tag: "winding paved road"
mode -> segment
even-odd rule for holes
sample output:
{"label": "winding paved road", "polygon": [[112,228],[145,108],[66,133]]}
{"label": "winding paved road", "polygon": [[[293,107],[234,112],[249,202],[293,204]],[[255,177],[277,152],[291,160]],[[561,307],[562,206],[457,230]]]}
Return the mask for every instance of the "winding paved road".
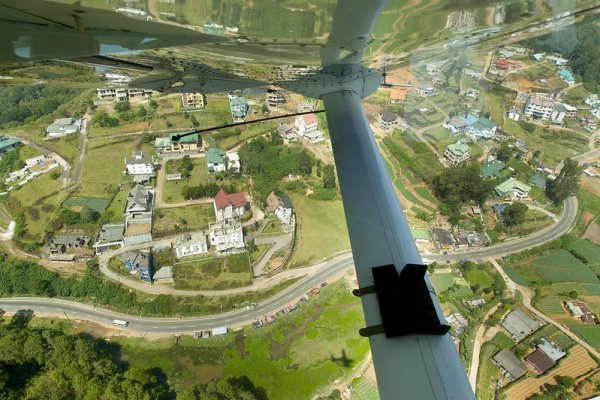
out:
{"label": "winding paved road", "polygon": [[[308,273],[308,276],[261,304],[256,309],[231,312],[214,316],[178,319],[170,318],[148,318],[132,316],[101,309],[78,303],[54,299],[34,298],[8,298],[0,299],[0,308],[8,312],[12,312],[22,309],[32,309],[38,314],[64,317],[70,315],[75,318],[109,325],[116,318],[130,321],[130,329],[159,334],[187,333],[219,326],[239,324],[272,312],[297,299],[311,288],[345,270],[353,265],[351,252],[338,255],[330,260],[313,266],[314,270],[309,272],[307,268],[297,270],[297,274]],[[453,261],[466,258],[480,260],[516,252],[545,243],[567,232],[571,227],[577,215],[577,200],[572,197],[565,201],[564,211],[558,223],[546,229],[523,238],[478,250],[461,252],[443,255],[423,255],[428,259],[434,261]],[[265,284],[265,288],[280,281],[280,278]],[[148,289],[157,285],[143,285]]]}
{"label": "winding paved road", "polygon": [[32,309],[37,315],[63,317],[90,321],[106,325],[110,325],[114,319],[122,319],[130,322],[129,326],[124,329],[157,334],[169,334],[188,333],[211,328],[241,324],[274,312],[287,305],[296,301],[308,291],[322,282],[345,271],[353,265],[351,256],[326,262],[326,267],[318,271],[314,275],[300,281],[250,310],[241,310],[228,312],[214,316],[183,318],[153,318],[132,316],[103,309],[75,302],[55,299],[39,298],[8,298],[0,299],[0,309],[10,313],[23,309]]}

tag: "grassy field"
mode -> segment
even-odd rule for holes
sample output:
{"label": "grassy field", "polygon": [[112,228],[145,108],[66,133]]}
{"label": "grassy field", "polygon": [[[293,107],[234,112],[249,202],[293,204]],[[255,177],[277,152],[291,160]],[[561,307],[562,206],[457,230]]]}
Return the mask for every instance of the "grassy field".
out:
{"label": "grassy field", "polygon": [[465,273],[465,278],[471,286],[475,285],[479,285],[479,289],[484,289],[490,287],[493,282],[493,277],[485,271],[477,269],[472,269]]}
{"label": "grassy field", "polygon": [[451,273],[435,273],[430,275],[433,284],[438,292],[443,292],[449,289],[453,285],[454,281],[454,275]]}
{"label": "grassy field", "polygon": [[[195,340],[188,336],[181,337],[178,344],[171,338],[150,341],[137,338],[118,337],[112,340],[120,345],[119,356],[132,367],[161,368],[176,392],[218,377],[228,377],[247,376],[255,386],[263,388],[269,400],[302,400],[313,397],[317,389],[326,385],[338,378],[343,377],[368,354],[368,341],[357,336],[356,332],[364,323],[359,300],[351,296],[347,288],[340,282],[329,286],[315,299],[300,305],[298,309],[289,315],[278,317],[276,322],[257,331],[247,328],[240,332],[204,340]],[[347,357],[344,363],[332,361],[331,356],[339,357],[343,349]]]}
{"label": "grassy field", "polygon": [[436,273],[430,275],[430,276],[437,291],[439,293],[447,292],[451,297],[459,298],[468,297],[473,295],[472,291],[464,278],[461,278],[451,273]]}
{"label": "grassy field", "polygon": [[491,343],[495,345],[498,349],[507,348],[511,348],[515,345],[515,341],[508,337],[504,332],[500,331],[494,335],[494,336],[491,341]]}
{"label": "grassy field", "polygon": [[223,289],[247,286],[252,284],[252,276],[248,254],[244,252],[223,258],[205,258],[188,261],[184,258],[174,266],[175,280],[175,288],[180,289],[207,290],[219,290]]}
{"label": "grassy field", "polygon": [[[177,203],[185,200],[182,194],[182,189],[186,186],[196,186],[200,184],[206,184],[208,181],[208,172],[206,162],[204,157],[199,158],[193,158],[191,159],[194,166],[189,179],[177,181],[165,181],[163,184],[164,191],[163,196],[165,202],[170,203]],[[178,173],[182,173],[181,164],[181,160],[168,160],[166,163],[166,174]]]}
{"label": "grassy field", "polygon": [[207,204],[192,205],[184,207],[161,209],[157,209],[153,214],[153,221],[152,234],[156,237],[160,237],[187,231],[195,231],[208,228],[209,223],[215,220],[213,203]]}
{"label": "grassy field", "polygon": [[496,346],[492,344],[486,343],[481,347],[480,360],[480,364],[478,372],[476,391],[477,399],[482,400],[494,400],[496,378],[499,371],[498,367],[493,363],[492,358],[497,350]]}
{"label": "grassy field", "polygon": [[119,183],[128,182],[123,176],[122,172],[125,168],[124,158],[131,156],[137,147],[136,141],[131,138],[119,138],[117,139],[105,139],[90,141],[88,147],[86,156],[84,162],[81,180],[81,184],[75,193],[76,196],[112,199]]}
{"label": "grassy field", "polygon": [[562,130],[558,131],[545,132],[541,127],[537,126],[534,132],[527,132],[516,122],[507,118],[503,127],[506,131],[513,133],[518,138],[524,141],[532,151],[540,150],[540,157],[543,162],[552,165],[556,165],[566,157],[580,154],[588,150],[587,145],[588,141],[583,136]]}
{"label": "grassy field", "polygon": [[128,195],[129,187],[123,185],[113,198],[106,210],[106,213],[112,215],[113,221],[122,221],[123,212],[125,208],[127,196]]}
{"label": "grassy field", "polygon": [[[32,178],[32,180],[25,184],[19,189],[10,192],[9,196],[13,198],[18,199],[23,207],[26,208],[36,203],[39,199],[49,195],[52,193],[57,192],[61,189],[61,183],[60,179],[52,179],[50,172]],[[60,168],[56,169],[60,171]]]}
{"label": "grassy field", "polygon": [[290,199],[295,210],[297,219],[296,244],[290,262],[291,266],[302,266],[329,256],[337,252],[350,249],[350,244],[342,204],[340,200],[326,201],[314,200],[300,194],[290,194]]}
{"label": "grassy field", "polygon": [[599,278],[584,264],[566,250],[560,250],[546,256],[535,259],[531,264],[536,268],[538,272],[548,280],[552,282],[572,282],[597,283]]}
{"label": "grassy field", "polygon": [[513,267],[507,266],[503,266],[503,268],[505,272],[510,278],[512,280],[516,283],[520,285],[527,285],[528,283],[526,279],[522,276],[518,269]]}

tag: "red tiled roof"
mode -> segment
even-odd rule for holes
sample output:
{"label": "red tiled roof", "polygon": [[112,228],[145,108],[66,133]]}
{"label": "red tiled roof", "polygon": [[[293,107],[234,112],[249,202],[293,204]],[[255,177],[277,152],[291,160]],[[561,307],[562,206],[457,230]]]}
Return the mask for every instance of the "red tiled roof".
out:
{"label": "red tiled roof", "polygon": [[313,124],[317,122],[316,117],[314,114],[307,114],[302,116],[304,121],[305,126],[308,125]]}
{"label": "red tiled roof", "polygon": [[214,199],[217,209],[224,209],[226,206],[231,205],[236,208],[238,207],[245,206],[247,203],[246,199],[243,193],[239,192],[231,194],[229,194],[222,189],[217,193]]}

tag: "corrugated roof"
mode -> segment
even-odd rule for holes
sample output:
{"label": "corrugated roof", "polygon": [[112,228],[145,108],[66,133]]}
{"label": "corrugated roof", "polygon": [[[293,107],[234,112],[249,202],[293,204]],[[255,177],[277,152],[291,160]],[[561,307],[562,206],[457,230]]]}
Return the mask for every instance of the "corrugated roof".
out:
{"label": "corrugated roof", "polygon": [[524,311],[517,309],[508,314],[501,325],[510,333],[514,340],[518,342],[529,335],[541,326],[540,322],[529,317]]}
{"label": "corrugated roof", "polygon": [[225,162],[224,158],[225,154],[225,152],[215,147],[212,147],[207,150],[205,154],[207,163],[216,164],[224,164]]}
{"label": "corrugated roof", "polygon": [[447,149],[457,156],[461,157],[465,155],[470,153],[470,147],[466,144],[459,140],[459,141],[456,142],[447,146]]}
{"label": "corrugated roof", "polygon": [[494,177],[501,178],[502,174],[501,171],[504,170],[505,166],[503,162],[496,160],[492,160],[494,161],[489,161],[483,164],[480,169],[480,172],[483,177]]}
{"label": "corrugated roof", "polygon": [[540,374],[544,373],[555,365],[555,361],[550,358],[546,353],[539,349],[536,349],[533,353],[529,354],[525,359],[527,363],[528,363]]}
{"label": "corrugated roof", "polygon": [[523,375],[526,371],[526,367],[512,352],[507,349],[501,349],[492,359],[497,363],[511,375],[515,379],[516,379]]}

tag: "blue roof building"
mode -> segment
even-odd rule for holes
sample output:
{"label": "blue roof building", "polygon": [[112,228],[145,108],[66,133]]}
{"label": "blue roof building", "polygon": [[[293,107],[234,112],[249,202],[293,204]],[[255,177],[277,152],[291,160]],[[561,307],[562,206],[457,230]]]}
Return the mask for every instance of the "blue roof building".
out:
{"label": "blue roof building", "polygon": [[561,69],[558,74],[561,79],[567,83],[567,84],[572,85],[575,83],[575,79],[570,71],[566,69]]}

